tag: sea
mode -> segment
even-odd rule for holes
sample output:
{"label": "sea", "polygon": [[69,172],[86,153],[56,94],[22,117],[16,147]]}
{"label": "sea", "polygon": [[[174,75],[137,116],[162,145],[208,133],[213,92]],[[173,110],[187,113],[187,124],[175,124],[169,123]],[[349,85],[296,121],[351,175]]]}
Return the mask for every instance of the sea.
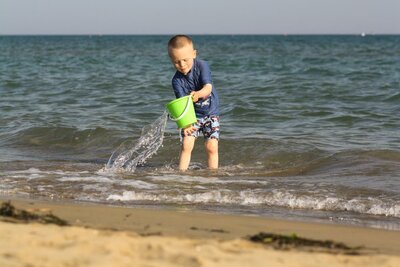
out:
{"label": "sea", "polygon": [[198,138],[188,172],[177,171],[180,148],[179,132],[175,123],[168,118],[164,105],[175,98],[170,83],[175,71],[167,54],[168,35],[98,35],[52,36],[0,36],[0,196],[4,199],[20,198],[62,202],[66,201],[138,208],[166,209],[277,218],[282,219],[362,226],[400,231],[400,35],[193,35],[198,58],[208,61],[212,72],[213,82],[220,99],[221,138],[219,142],[220,169],[207,170],[203,136]]}

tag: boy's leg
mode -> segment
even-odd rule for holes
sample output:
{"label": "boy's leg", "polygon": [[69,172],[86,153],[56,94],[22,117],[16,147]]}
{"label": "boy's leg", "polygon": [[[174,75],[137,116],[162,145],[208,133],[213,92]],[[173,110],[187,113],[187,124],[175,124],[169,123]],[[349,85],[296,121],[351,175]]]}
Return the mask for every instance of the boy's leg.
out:
{"label": "boy's leg", "polygon": [[208,139],[205,143],[206,153],[207,151],[208,164],[208,168],[211,169],[217,169],[219,164],[218,145],[218,140],[216,139]]}
{"label": "boy's leg", "polygon": [[205,139],[206,137],[205,148],[207,153],[208,163],[208,168],[211,169],[217,169],[219,164],[218,143],[219,142],[220,130],[219,117],[217,116],[210,116],[204,124],[203,132]]}
{"label": "boy's leg", "polygon": [[179,170],[181,170],[183,171],[188,169],[191,158],[191,154],[194,146],[195,141],[195,137],[193,136],[185,136],[182,141],[180,158],[179,165]]}

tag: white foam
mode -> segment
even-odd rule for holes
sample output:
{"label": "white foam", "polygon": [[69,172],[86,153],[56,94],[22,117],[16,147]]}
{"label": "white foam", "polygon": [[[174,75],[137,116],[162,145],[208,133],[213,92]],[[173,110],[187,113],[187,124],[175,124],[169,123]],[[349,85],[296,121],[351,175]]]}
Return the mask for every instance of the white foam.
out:
{"label": "white foam", "polygon": [[134,191],[126,191],[121,195],[111,195],[107,197],[107,200],[127,201],[138,200],[142,200],[140,201],[146,200],[157,201],[161,200],[162,195],[157,196],[155,195],[144,193],[140,193],[142,192],[137,193]]}
{"label": "white foam", "polygon": [[168,175],[152,175],[146,176],[146,179],[150,179],[156,181],[166,181],[170,182],[172,181],[182,183],[188,183],[193,184],[191,183],[202,184],[243,184],[248,185],[252,184],[267,185],[271,182],[267,181],[259,181],[239,179],[235,180],[236,179],[221,179],[217,177],[204,177],[200,176],[182,175],[170,174]]}
{"label": "white foam", "polygon": [[297,196],[289,192],[276,191],[273,195],[265,198],[265,204],[294,208],[319,210],[342,211],[350,211],[359,213],[400,217],[400,205],[393,203],[385,203],[379,199],[370,197],[366,199],[343,199],[335,197],[315,196]]}
{"label": "white foam", "polygon": [[98,185],[100,184],[87,184],[82,187],[83,191],[96,191],[105,193],[110,189],[102,184]]}
{"label": "white foam", "polygon": [[140,189],[155,189],[159,187],[157,185],[146,182],[145,181],[137,180],[129,179],[131,180],[125,180],[118,183],[124,186],[128,186]]}
{"label": "white foam", "polygon": [[323,196],[297,195],[291,192],[275,190],[271,192],[266,193],[259,190],[249,190],[251,189],[238,192],[227,190],[212,190],[207,192],[188,194],[180,194],[174,195],[163,192],[144,192],[126,191],[121,194],[113,194],[107,197],[107,200],[130,201],[149,201],[167,203],[181,203],[185,204],[190,203],[196,204],[203,203],[211,203],[248,206],[261,205],[273,206],[296,209],[326,210],[327,211],[349,211],[364,214],[382,215],[396,217],[400,217],[400,205],[396,203],[384,203],[382,200],[374,198],[362,199],[342,199],[330,196],[327,197]]}
{"label": "white foam", "polygon": [[30,168],[24,171],[20,171],[21,173],[25,173],[36,174],[43,172],[39,169],[35,168]]}
{"label": "white foam", "polygon": [[77,182],[81,181],[86,182],[90,182],[107,183],[111,183],[114,181],[111,179],[106,177],[96,176],[65,176],[58,179],[56,180],[63,182]]}
{"label": "white foam", "polygon": [[15,178],[30,179],[34,179],[43,177],[43,172],[40,170],[36,168],[30,168],[26,170],[11,171],[5,172],[4,173],[4,174],[10,177]]}
{"label": "white foam", "polygon": [[25,178],[29,179],[40,178],[49,175],[63,176],[72,174],[73,175],[78,175],[91,173],[87,171],[73,171],[75,172],[58,170],[56,171],[43,171],[39,169],[35,168],[30,168],[25,170],[21,170],[9,171],[3,173],[6,175],[15,178]]}
{"label": "white foam", "polygon": [[38,186],[37,189],[40,193],[41,192],[49,190],[50,187],[50,189],[55,188],[51,185],[40,185],[42,186]]}
{"label": "white foam", "polygon": [[212,202],[225,204],[230,203],[232,202],[231,195],[229,190],[222,190],[224,191],[218,190],[213,190],[213,191],[202,193],[192,194],[188,194],[184,195],[181,199],[192,203],[208,203]]}
{"label": "white foam", "polygon": [[176,175],[170,174],[172,175],[158,175],[160,176],[155,175],[151,176],[147,176],[146,178],[157,181],[166,181],[171,182],[171,181],[183,183],[194,183],[192,182],[199,183],[206,183],[204,184],[213,183],[223,183],[222,181],[217,178],[213,177],[204,177],[198,176],[180,175]]}

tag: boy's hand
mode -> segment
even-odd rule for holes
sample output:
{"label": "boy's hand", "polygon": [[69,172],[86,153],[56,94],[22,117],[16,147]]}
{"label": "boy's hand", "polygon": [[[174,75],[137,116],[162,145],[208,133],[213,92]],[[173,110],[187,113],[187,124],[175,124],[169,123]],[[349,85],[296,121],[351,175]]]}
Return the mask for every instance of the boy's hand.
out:
{"label": "boy's hand", "polygon": [[189,136],[196,131],[196,128],[193,126],[189,126],[183,129],[183,131],[185,136]]}
{"label": "boy's hand", "polygon": [[193,91],[189,94],[192,96],[193,102],[197,102],[198,101],[200,97],[199,98],[199,93],[195,91]]}

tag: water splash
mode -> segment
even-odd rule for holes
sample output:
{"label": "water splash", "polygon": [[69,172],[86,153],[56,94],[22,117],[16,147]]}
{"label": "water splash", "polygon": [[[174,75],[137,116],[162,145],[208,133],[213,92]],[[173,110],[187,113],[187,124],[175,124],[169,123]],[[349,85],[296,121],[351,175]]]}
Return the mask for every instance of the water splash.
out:
{"label": "water splash", "polygon": [[134,172],[137,166],[146,162],[146,160],[155,154],[161,146],[163,142],[165,129],[168,117],[166,110],[164,113],[151,124],[143,127],[141,135],[139,139],[134,141],[130,140],[124,142],[114,151],[105,167],[105,170],[113,172],[116,171],[125,171]]}

